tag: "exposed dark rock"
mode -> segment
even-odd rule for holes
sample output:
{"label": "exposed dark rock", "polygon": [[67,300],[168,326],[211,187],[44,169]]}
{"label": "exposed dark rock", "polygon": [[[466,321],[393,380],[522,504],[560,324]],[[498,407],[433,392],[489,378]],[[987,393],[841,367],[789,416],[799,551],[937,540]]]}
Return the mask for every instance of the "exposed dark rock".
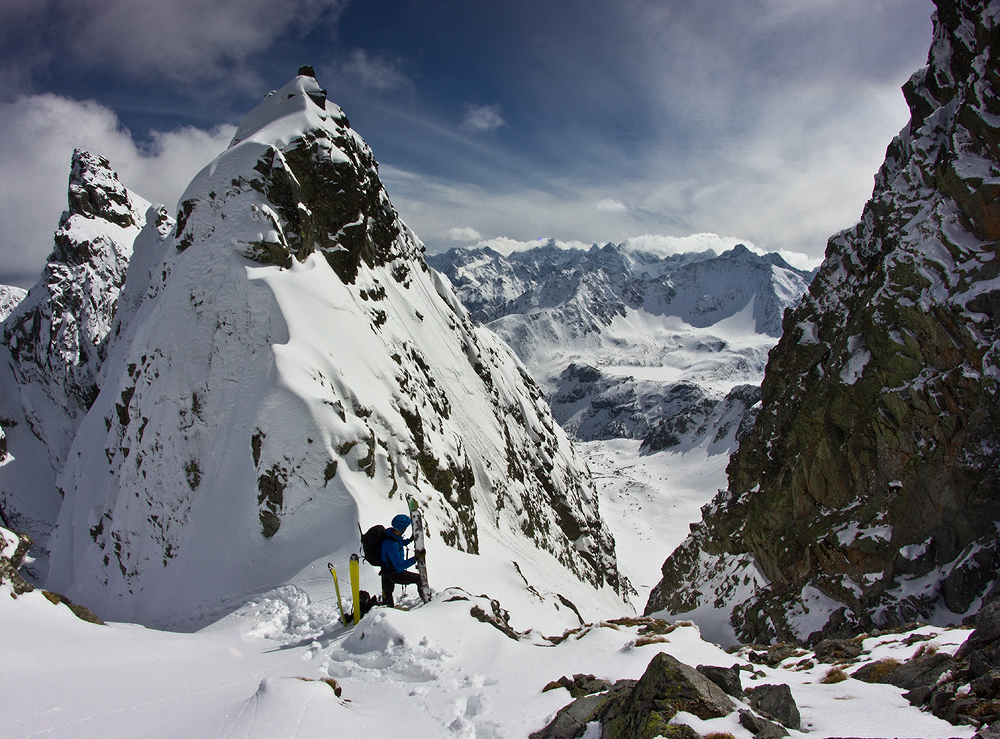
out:
{"label": "exposed dark rock", "polygon": [[[561,710],[544,730],[531,734],[531,739],[571,739],[582,735],[588,722],[601,721],[604,739],[651,739],[656,736],[675,737],[698,737],[697,733],[683,724],[672,725],[668,722],[679,711],[691,713],[703,719],[722,717],[735,710],[735,706],[723,690],[696,670],[663,653],[658,653],[650,662],[639,681],[620,680],[604,693],[583,696]],[[594,684],[589,675],[575,675],[572,683]]]}
{"label": "exposed dark rock", "polygon": [[604,692],[612,687],[611,683],[605,680],[598,679],[592,674],[574,674],[572,678],[562,676],[556,681],[551,682],[543,688],[543,692],[553,689],[564,688],[568,690],[573,698],[578,698],[595,693]]}
{"label": "exposed dark rock", "polygon": [[935,685],[943,674],[953,668],[953,661],[951,657],[942,653],[929,654],[909,661],[890,673],[883,681],[906,690]]}
{"label": "exposed dark rock", "polygon": [[66,606],[80,619],[97,625],[106,625],[104,621],[88,608],[73,602],[61,594],[48,591],[42,591],[42,593],[48,600],[54,604],[62,604]]}
{"label": "exposed dark rock", "polygon": [[678,711],[684,711],[705,719],[721,717],[735,710],[735,706],[727,695],[711,681],[689,666],[664,653],[655,656],[629,696],[618,705],[614,705],[614,717],[606,721],[604,736],[608,739],[655,736],[657,730],[662,730]]}
{"label": "exposed dark rock", "polygon": [[736,667],[728,667],[699,665],[696,669],[702,674],[731,696],[742,699],[744,695],[739,669]]}
{"label": "exposed dark rock", "polygon": [[599,720],[611,705],[632,691],[637,681],[633,680],[619,680],[604,693],[582,695],[559,711],[551,722],[543,729],[530,735],[530,739],[575,739],[583,734],[588,723]]}
{"label": "exposed dark rock", "polygon": [[739,721],[742,726],[752,732],[756,739],[778,739],[789,735],[787,730],[779,724],[768,720],[746,709],[739,709]]}
{"label": "exposed dark rock", "polygon": [[801,717],[788,684],[764,684],[755,687],[750,694],[749,701],[752,708],[775,719],[787,728],[800,729]]}
{"label": "exposed dark rock", "polygon": [[[932,682],[927,679],[934,676],[933,670],[904,696],[914,704],[930,710],[938,716],[953,723],[981,725],[1000,725],[1000,602],[994,590],[976,618],[976,628],[952,659],[947,658],[946,670],[941,670],[938,677]],[[913,662],[928,661],[934,657],[921,657]],[[896,685],[896,672],[889,679]]]}
{"label": "exposed dark rock", "polygon": [[803,656],[806,652],[795,644],[779,643],[770,646],[763,651],[751,651],[748,656],[749,661],[756,664],[765,664],[771,667],[776,667],[782,662],[790,658]]}
{"label": "exposed dark rock", "polygon": [[[666,608],[677,614],[703,603],[729,609],[740,640],[817,642],[935,617],[941,604],[958,616],[970,614],[1000,572],[1000,453],[1000,395],[998,391],[1000,324],[1000,200],[995,187],[978,174],[1000,168],[1000,137],[994,123],[1000,104],[994,60],[1000,56],[997,10],[985,0],[938,0],[928,66],[915,73],[904,89],[912,119],[890,146],[859,224],[829,239],[825,260],[806,297],[784,317],[782,338],[769,357],[757,421],[730,461],[727,487],[703,511],[703,520],[664,565],[664,582],[652,592],[647,612]],[[809,611],[819,599],[831,616],[815,633],[803,633],[793,614]],[[712,586],[698,596],[688,588],[714,567]],[[751,565],[764,573],[754,594],[745,596]],[[930,587],[915,593],[905,583],[936,574]]]}
{"label": "exposed dark rock", "polygon": [[34,590],[34,587],[23,579],[19,572],[23,559],[32,545],[32,540],[26,535],[13,532],[7,529],[0,529],[0,553],[9,548],[12,540],[16,539],[16,543],[8,556],[0,556],[0,584],[9,583],[15,596]]}
{"label": "exposed dark rock", "polygon": [[825,639],[818,644],[815,648],[815,654],[817,661],[825,663],[832,663],[847,660],[851,660],[860,656],[863,651],[861,643],[844,640]]}
{"label": "exposed dark rock", "polygon": [[[503,609],[498,601],[490,599],[491,612],[488,612],[476,604],[470,610],[470,614],[479,621],[490,624],[510,638],[517,641],[521,635],[510,624],[509,617],[509,613]],[[485,598],[488,596],[481,596]]]}
{"label": "exposed dark rock", "polygon": [[[25,556],[33,543],[31,539],[25,535],[0,527],[0,584],[8,583],[14,597],[34,591],[34,586],[24,580],[19,571]],[[103,626],[103,621],[89,609],[74,603],[60,594],[42,590],[42,595],[54,605],[65,604],[79,619]]]}

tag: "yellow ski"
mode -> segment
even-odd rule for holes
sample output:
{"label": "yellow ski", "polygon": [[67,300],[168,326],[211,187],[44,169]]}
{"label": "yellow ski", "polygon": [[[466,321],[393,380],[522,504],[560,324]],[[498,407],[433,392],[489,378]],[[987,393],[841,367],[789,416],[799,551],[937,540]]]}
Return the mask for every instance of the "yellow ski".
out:
{"label": "yellow ski", "polygon": [[328,566],[334,581],[338,604],[342,621],[345,627],[349,625],[343,608],[337,573],[332,563],[328,562]]}
{"label": "yellow ski", "polygon": [[353,623],[357,625],[361,616],[360,609],[359,559],[359,557],[357,553],[351,555],[350,562],[350,574],[352,591],[353,607]]}

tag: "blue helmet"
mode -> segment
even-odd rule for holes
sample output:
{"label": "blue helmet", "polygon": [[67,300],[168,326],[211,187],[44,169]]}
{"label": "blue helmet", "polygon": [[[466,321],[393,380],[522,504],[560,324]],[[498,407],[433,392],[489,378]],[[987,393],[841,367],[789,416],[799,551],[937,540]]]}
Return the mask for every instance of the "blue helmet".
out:
{"label": "blue helmet", "polygon": [[404,514],[398,514],[391,521],[392,528],[402,533],[410,526],[412,522],[410,517]]}

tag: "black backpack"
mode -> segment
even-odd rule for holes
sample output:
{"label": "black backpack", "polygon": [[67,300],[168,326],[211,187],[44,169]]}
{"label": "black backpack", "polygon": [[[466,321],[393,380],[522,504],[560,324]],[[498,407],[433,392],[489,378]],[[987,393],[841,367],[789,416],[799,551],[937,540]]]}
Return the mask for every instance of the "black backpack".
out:
{"label": "black backpack", "polygon": [[377,567],[382,567],[382,556],[381,551],[386,529],[383,525],[376,525],[361,534],[361,538],[363,557],[370,564]]}

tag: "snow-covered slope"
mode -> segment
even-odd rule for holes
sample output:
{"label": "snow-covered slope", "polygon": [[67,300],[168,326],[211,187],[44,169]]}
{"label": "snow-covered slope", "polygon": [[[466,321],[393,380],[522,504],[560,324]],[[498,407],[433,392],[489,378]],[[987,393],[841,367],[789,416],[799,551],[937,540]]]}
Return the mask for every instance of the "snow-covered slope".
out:
{"label": "snow-covered slope", "polygon": [[182,198],[175,229],[164,242],[145,233],[140,236],[122,295],[118,320],[102,371],[101,392],[79,430],[57,483],[66,495],[52,539],[49,587],[93,608],[101,617],[186,628],[240,605],[252,594],[285,582],[316,561],[342,561],[358,546],[358,524],[385,523],[412,495],[424,506],[430,528],[431,586],[464,585],[478,592],[477,571],[507,585],[513,611],[539,609],[576,624],[570,601],[585,614],[622,608],[612,540],[600,516],[593,484],[535,385],[511,351],[490,332],[475,325],[450,289],[423,261],[421,243],[396,216],[379,180],[373,154],[308,72],[265,98],[239,128],[229,149],[197,175]]}
{"label": "snow-covered slope", "polygon": [[427,258],[430,264],[448,276],[473,316],[485,322],[511,345],[547,391],[557,420],[579,440],[622,438],[642,439],[648,452],[715,440],[721,453],[730,453],[739,418],[758,401],[752,386],[760,383],[768,351],[778,338],[783,310],[794,305],[804,292],[812,274],[791,267],[775,254],[757,256],[741,245],[719,255],[711,251],[663,257],[613,244],[582,250],[564,250],[549,244],[505,257],[487,247],[457,249]]}
{"label": "snow-covered slope", "polygon": [[[4,700],[0,731],[8,739],[48,736],[101,739],[134,737],[246,739],[356,737],[386,734],[386,727],[401,726],[411,739],[435,739],[452,736],[521,739],[543,729],[574,697],[567,688],[579,674],[579,685],[598,691],[610,684],[639,679],[657,654],[666,653],[689,665],[739,666],[744,690],[767,684],[786,684],[799,708],[801,730],[790,730],[791,737],[870,736],[971,737],[972,726],[955,726],[909,705],[902,688],[845,677],[841,682],[824,682],[834,666],[792,649],[781,662],[745,649],[734,655],[701,639],[697,627],[689,622],[671,626],[651,619],[617,618],[563,633],[535,632],[514,639],[489,599],[448,588],[429,604],[409,611],[376,608],[351,630],[340,626],[332,582],[319,567],[281,588],[262,595],[222,621],[196,634],[167,633],[124,624],[95,625],[83,622],[36,591],[9,598],[10,586],[0,583],[0,633],[31,636],[6,640],[0,671]],[[907,660],[918,652],[952,655],[970,632],[926,628],[906,634],[887,634],[858,644],[859,660],[845,669],[851,673],[878,659]],[[740,723],[738,711],[750,712],[750,696],[732,697],[732,711],[716,719],[680,712],[671,722],[694,727],[701,736],[714,732],[749,739],[754,735]],[[579,713],[593,737],[602,725]],[[603,696],[599,691],[590,697],[598,706]],[[483,590],[492,590],[493,582],[481,581]]]}
{"label": "snow-covered slope", "polygon": [[[31,536],[39,545],[39,557],[31,572],[37,577],[44,577],[45,544],[61,502],[54,476],[63,465],[77,428],[96,397],[106,339],[113,320],[134,241],[148,220],[163,221],[165,214],[122,186],[107,160],[80,149],[73,154],[68,193],[69,208],[63,214],[55,235],[55,245],[39,282],[13,306],[2,325],[3,344],[0,348],[0,424],[6,435],[10,462],[0,469],[0,502],[11,525]],[[12,300],[18,294],[7,292]]]}

